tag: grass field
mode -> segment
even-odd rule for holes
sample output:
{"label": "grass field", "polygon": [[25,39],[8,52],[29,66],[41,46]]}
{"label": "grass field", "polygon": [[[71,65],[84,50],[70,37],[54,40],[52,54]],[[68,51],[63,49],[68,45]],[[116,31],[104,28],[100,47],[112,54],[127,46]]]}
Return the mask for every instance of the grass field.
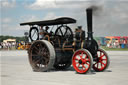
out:
{"label": "grass field", "polygon": [[109,48],[105,46],[101,46],[99,47],[109,51],[128,51],[128,48]]}

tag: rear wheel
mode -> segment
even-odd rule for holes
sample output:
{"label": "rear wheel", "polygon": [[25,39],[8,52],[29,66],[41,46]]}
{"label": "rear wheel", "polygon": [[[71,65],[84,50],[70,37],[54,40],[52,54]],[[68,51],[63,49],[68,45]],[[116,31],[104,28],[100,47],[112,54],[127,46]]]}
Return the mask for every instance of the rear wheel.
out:
{"label": "rear wheel", "polygon": [[98,72],[103,71],[108,68],[108,67],[110,63],[110,62],[109,58],[107,54],[103,49],[99,49],[97,52],[97,55],[95,61],[94,59],[93,69]]}
{"label": "rear wheel", "polygon": [[92,60],[93,60],[92,56],[88,50],[84,49],[79,49],[81,50],[77,50],[74,54],[72,60],[72,64],[74,68],[76,71],[77,72],[82,74],[85,73],[89,72],[92,66],[93,62]]}
{"label": "rear wheel", "polygon": [[53,47],[50,42],[49,42],[45,40],[37,40],[39,41],[34,41],[29,50],[29,60],[32,67],[34,71],[47,71],[51,69],[51,67],[52,69],[55,61],[55,51]]}

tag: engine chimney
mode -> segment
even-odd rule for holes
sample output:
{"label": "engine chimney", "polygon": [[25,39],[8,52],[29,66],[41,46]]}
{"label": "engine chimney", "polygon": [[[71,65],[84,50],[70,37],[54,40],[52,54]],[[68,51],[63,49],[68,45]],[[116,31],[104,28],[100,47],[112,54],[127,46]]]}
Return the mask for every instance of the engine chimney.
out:
{"label": "engine chimney", "polygon": [[87,18],[87,25],[88,33],[87,31],[88,35],[88,38],[86,39],[90,40],[94,39],[93,38],[92,25],[92,15],[93,9],[92,8],[88,8],[87,10],[86,8]]}

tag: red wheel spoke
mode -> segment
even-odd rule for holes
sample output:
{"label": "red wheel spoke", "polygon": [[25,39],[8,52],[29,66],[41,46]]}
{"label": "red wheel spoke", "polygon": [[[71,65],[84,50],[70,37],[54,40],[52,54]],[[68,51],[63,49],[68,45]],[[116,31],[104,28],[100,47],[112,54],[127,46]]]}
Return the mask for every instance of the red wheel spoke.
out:
{"label": "red wheel spoke", "polygon": [[99,62],[105,66],[106,64],[102,62]]}
{"label": "red wheel spoke", "polygon": [[104,53],[101,57],[100,55],[100,59],[102,59],[103,55],[104,57],[105,55]]}
{"label": "red wheel spoke", "polygon": [[78,66],[79,69],[80,65],[80,63]]}
{"label": "red wheel spoke", "polygon": [[81,60],[76,57],[75,58],[75,59],[76,60]]}
{"label": "red wheel spoke", "polygon": [[79,52],[79,56],[82,60],[83,53],[82,51],[80,54]]}
{"label": "red wheel spoke", "polygon": [[86,59],[86,61],[90,61],[90,59]]}
{"label": "red wheel spoke", "polygon": [[86,62],[86,63],[89,67],[90,64]]}
{"label": "red wheel spoke", "polygon": [[83,56],[83,51],[81,54],[81,59]]}
{"label": "red wheel spoke", "polygon": [[83,64],[81,70],[83,73],[84,69]]}
{"label": "red wheel spoke", "polygon": [[87,54],[85,57],[86,60],[87,56]]}
{"label": "red wheel spoke", "polygon": [[83,65],[85,64],[82,64],[82,67],[86,69],[87,68]]}
{"label": "red wheel spoke", "polygon": [[79,53],[79,56],[82,60],[82,57]]}
{"label": "red wheel spoke", "polygon": [[75,64],[79,64],[77,61]]}

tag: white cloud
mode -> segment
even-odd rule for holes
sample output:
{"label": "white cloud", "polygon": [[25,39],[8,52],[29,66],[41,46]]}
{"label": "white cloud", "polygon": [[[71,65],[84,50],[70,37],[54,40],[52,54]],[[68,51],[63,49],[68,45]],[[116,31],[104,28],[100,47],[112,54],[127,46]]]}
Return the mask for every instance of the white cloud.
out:
{"label": "white cloud", "polygon": [[12,21],[11,18],[5,17],[7,18],[3,18],[2,20],[2,23],[10,23]]}
{"label": "white cloud", "polygon": [[1,3],[2,7],[7,8],[12,8],[16,6],[16,0],[9,0],[11,1],[7,0],[3,0],[5,1],[1,1]]}
{"label": "white cloud", "polygon": [[43,17],[40,18],[39,16],[35,15],[31,15],[21,16],[19,21],[20,23],[23,22],[27,22],[38,21],[45,20],[54,19],[59,16],[55,16],[57,15],[53,12],[50,12],[48,13]]}
{"label": "white cloud", "polygon": [[55,13],[51,12],[47,14],[43,19],[44,20],[55,19],[57,16],[56,17]]}
{"label": "white cloud", "polygon": [[[90,2],[87,1],[89,0],[84,0],[78,1],[80,0],[73,0],[75,1],[71,0],[36,0],[35,2],[31,4],[26,6],[28,8],[34,10],[40,10],[47,9],[51,8],[49,9],[62,8],[74,9],[77,8],[75,9],[79,8],[84,7],[82,6],[87,7],[88,7],[90,3]],[[86,6],[85,3],[82,2],[86,2]]]}
{"label": "white cloud", "polygon": [[24,36],[24,32],[29,32],[29,26],[26,26],[22,27],[19,25],[12,25],[6,24],[2,24],[1,28],[2,26],[1,33],[2,35],[6,35],[17,36]]}
{"label": "white cloud", "polygon": [[29,16],[27,17],[29,18],[25,18],[27,22],[35,21],[39,20],[37,16],[31,15]]}
{"label": "white cloud", "polygon": [[86,8],[92,5],[104,5],[104,3],[114,1],[114,2],[127,1],[125,0],[35,0],[35,2],[29,5],[27,3],[26,7],[33,10],[40,10],[47,9],[52,8],[50,9],[59,8],[63,8],[68,9],[66,8],[71,9],[77,9]]}
{"label": "white cloud", "polygon": [[28,8],[36,10],[41,9],[52,8],[56,8],[57,7],[54,1],[56,0],[36,0],[34,3],[29,6],[27,6]]}
{"label": "white cloud", "polygon": [[[25,16],[21,15],[20,15],[18,19],[20,19],[18,24],[18,26],[16,25],[8,24],[8,23],[12,21],[12,19],[5,18],[1,21],[4,22],[3,27],[2,29],[3,34],[8,34],[17,35],[21,36],[23,34],[24,30],[29,30],[29,26],[20,26],[19,27],[19,23],[23,22],[27,22],[44,20],[53,19],[57,18],[61,16],[65,16],[74,18],[78,21],[77,25],[80,25],[85,26],[84,28],[85,30],[87,26],[86,21],[86,14],[85,9],[90,6],[93,5],[103,8],[102,9],[95,12],[96,15],[96,12],[98,16],[94,16],[93,20],[94,34],[94,35],[99,36],[117,35],[127,35],[128,33],[128,28],[127,30],[128,24],[128,15],[127,17],[128,11],[128,2],[118,2],[120,0],[113,0],[114,2],[107,2],[107,0],[102,0],[104,1],[98,0],[100,1],[94,0],[79,0],[81,1],[75,0],[54,0],[35,0],[35,2],[31,4],[29,3],[30,4],[26,7],[29,7],[29,10],[27,10],[28,12],[31,8],[33,12],[32,14],[31,11],[29,15],[25,14]],[[4,0],[8,2],[4,2],[3,6],[8,8],[10,3],[12,4],[13,3],[9,1],[11,0]],[[35,12],[41,13],[39,14],[43,16],[42,17],[40,16],[36,13]],[[43,12],[39,12],[42,10],[43,10]],[[10,6],[10,7],[14,7],[12,6],[14,5]],[[4,24],[6,24],[5,26]],[[117,1],[117,4],[116,2]],[[44,15],[45,14],[47,15]]]}
{"label": "white cloud", "polygon": [[19,21],[19,23],[26,22],[37,21],[41,20],[38,16],[34,15],[26,15],[24,16],[20,16]]}

